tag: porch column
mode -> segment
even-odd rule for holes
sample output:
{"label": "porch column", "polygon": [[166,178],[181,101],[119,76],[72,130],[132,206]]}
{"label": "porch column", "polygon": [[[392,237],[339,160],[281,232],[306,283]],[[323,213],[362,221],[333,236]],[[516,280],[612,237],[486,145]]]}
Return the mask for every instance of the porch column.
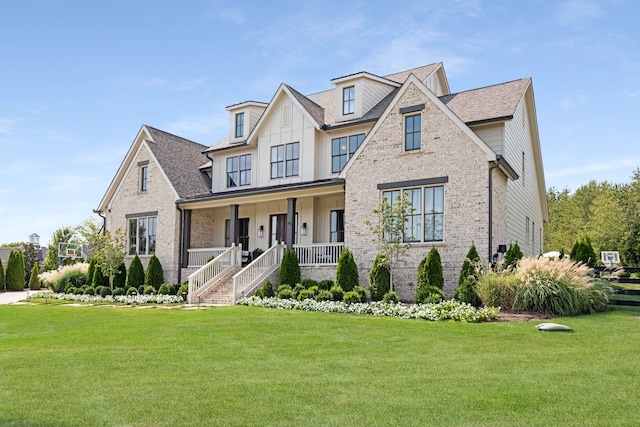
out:
{"label": "porch column", "polygon": [[296,204],[297,198],[287,198],[287,213],[285,233],[285,241],[287,248],[291,248],[294,243],[295,235],[295,222]]}
{"label": "porch column", "polygon": [[184,209],[183,212],[182,232],[181,263],[181,268],[186,268],[188,265],[189,257],[188,250],[190,247],[192,209]]}
{"label": "porch column", "polygon": [[[230,215],[229,232],[230,242],[237,245],[239,242],[239,205],[233,203],[230,207]],[[242,249],[246,250],[245,248]]]}

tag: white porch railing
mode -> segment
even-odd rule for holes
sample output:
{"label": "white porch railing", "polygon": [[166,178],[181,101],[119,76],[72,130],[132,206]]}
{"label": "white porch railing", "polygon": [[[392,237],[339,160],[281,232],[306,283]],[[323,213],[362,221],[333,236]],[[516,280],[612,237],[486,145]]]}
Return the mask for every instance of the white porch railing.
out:
{"label": "white porch railing", "polygon": [[230,248],[194,248],[187,250],[188,254],[188,267],[199,267],[203,266],[209,262],[212,257],[217,257],[224,252]]}
{"label": "white porch railing", "polygon": [[214,259],[206,264],[189,276],[188,280],[189,286],[188,302],[192,304],[196,297],[201,294],[205,286],[213,282],[216,278],[225,274],[234,267],[241,265],[241,246],[232,246],[224,251]]}
{"label": "white porch railing", "polygon": [[252,292],[264,280],[280,265],[286,245],[276,243],[239,272],[233,276],[233,304],[235,304],[237,299]]}
{"label": "white porch railing", "polygon": [[327,243],[305,244],[297,244],[293,246],[299,261],[299,266],[310,266],[333,265],[337,264],[340,253],[344,247],[344,243],[340,242],[341,243]]}

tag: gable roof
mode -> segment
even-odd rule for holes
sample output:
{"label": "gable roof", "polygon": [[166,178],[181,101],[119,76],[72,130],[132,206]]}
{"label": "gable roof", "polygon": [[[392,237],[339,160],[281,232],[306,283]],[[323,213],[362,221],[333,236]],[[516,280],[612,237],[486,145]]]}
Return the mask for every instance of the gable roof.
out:
{"label": "gable roof", "polygon": [[207,159],[202,153],[207,147],[203,145],[146,125],[152,139],[147,143],[177,193],[182,198],[206,192],[211,188],[211,181],[207,174],[200,171],[199,168]]}
{"label": "gable roof", "polygon": [[504,120],[511,119],[526,90],[531,83],[530,77],[518,80],[471,90],[443,96],[439,98],[450,109],[464,122],[468,125],[471,125],[494,120]]}
{"label": "gable roof", "polygon": [[102,199],[96,212],[104,212],[108,204],[120,185],[140,149],[143,145],[149,149],[151,155],[157,162],[163,174],[174,191],[178,199],[209,191],[211,182],[207,174],[198,168],[207,160],[202,151],[208,147],[203,145],[143,124],[116,173]]}

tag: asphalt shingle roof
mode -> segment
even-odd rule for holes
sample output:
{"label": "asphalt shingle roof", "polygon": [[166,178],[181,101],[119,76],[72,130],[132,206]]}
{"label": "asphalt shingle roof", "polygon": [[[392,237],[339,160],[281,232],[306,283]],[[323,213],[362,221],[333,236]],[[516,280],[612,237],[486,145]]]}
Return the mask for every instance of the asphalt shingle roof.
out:
{"label": "asphalt shingle roof", "polygon": [[207,173],[198,168],[208,160],[202,153],[207,147],[203,145],[177,136],[149,126],[145,126],[153,140],[148,142],[149,147],[180,197],[184,198],[195,195],[209,192],[211,187],[211,181]]}

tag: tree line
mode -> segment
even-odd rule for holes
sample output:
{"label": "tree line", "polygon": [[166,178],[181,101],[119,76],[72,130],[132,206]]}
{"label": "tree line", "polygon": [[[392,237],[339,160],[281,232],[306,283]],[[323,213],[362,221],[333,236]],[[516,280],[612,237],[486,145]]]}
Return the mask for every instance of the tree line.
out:
{"label": "tree line", "polygon": [[568,254],[577,242],[589,239],[597,255],[602,251],[619,251],[624,265],[631,266],[640,266],[640,167],[632,175],[632,181],[627,184],[613,184],[606,181],[602,182],[591,181],[571,193],[568,189],[558,190],[552,187],[546,191],[551,222],[544,226],[544,246],[546,251],[556,250]]}

